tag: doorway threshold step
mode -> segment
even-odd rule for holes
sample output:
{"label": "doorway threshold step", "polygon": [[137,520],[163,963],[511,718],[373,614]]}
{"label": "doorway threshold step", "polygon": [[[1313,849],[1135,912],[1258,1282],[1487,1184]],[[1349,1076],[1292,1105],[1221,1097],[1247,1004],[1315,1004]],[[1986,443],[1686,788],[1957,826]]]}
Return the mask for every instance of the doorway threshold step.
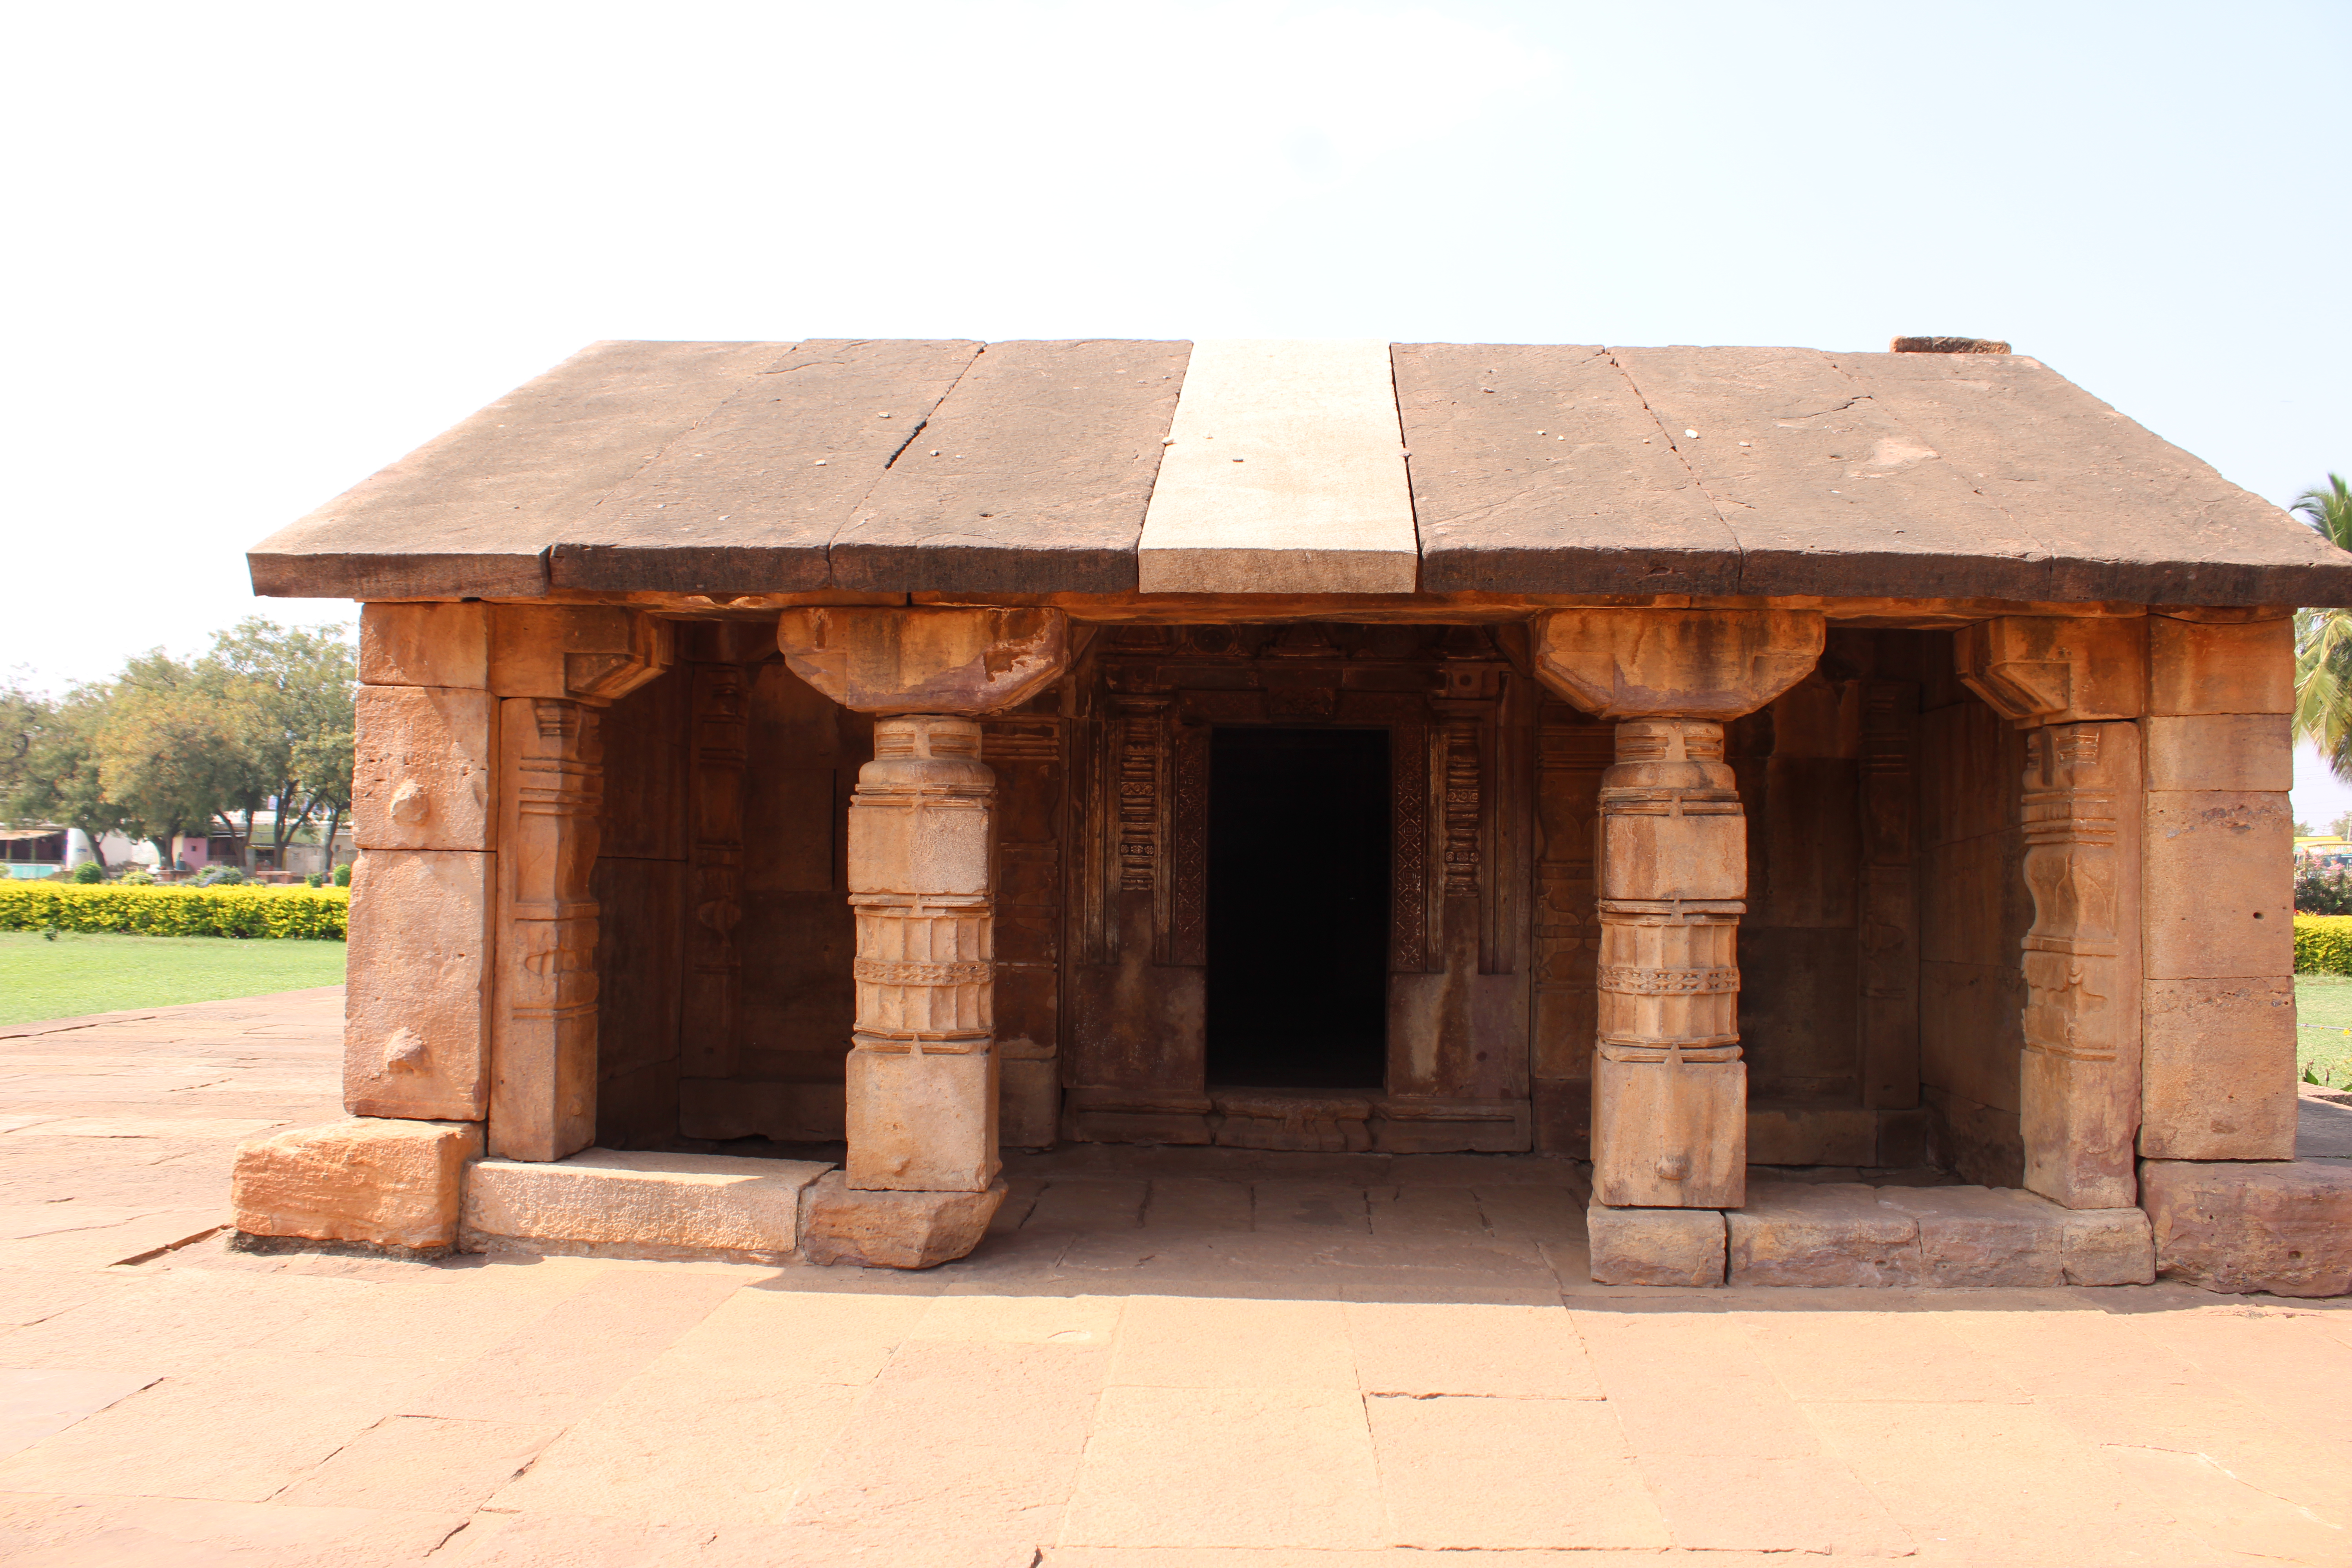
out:
{"label": "doorway threshold step", "polygon": [[593,1149],[551,1163],[484,1158],[467,1168],[458,1247],[465,1252],[506,1251],[647,1259],[784,1263],[800,1258],[803,1193],[834,1167],[823,1163],[700,1154]]}

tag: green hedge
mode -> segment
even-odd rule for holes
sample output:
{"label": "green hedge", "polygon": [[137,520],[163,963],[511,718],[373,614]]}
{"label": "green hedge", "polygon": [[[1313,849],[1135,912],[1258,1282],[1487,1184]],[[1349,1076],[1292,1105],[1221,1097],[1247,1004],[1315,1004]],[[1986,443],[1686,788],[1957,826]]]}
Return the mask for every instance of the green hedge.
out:
{"label": "green hedge", "polygon": [[350,895],[346,889],[228,886],[207,889],[0,882],[0,931],[47,931],[185,936],[344,940]]}
{"label": "green hedge", "polygon": [[2294,918],[2294,969],[2299,973],[2352,974],[2352,915],[2339,916],[2296,914]]}

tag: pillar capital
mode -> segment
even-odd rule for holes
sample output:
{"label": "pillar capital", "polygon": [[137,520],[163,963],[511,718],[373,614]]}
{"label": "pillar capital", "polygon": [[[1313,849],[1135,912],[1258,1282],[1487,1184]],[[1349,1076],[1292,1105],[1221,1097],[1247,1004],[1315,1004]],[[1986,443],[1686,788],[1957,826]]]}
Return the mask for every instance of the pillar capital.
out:
{"label": "pillar capital", "polygon": [[2002,616],[1961,626],[1955,637],[1956,672],[1963,684],[2020,728],[2139,718],[2147,707],[2148,626],[2145,617]]}
{"label": "pillar capital", "polygon": [[1059,610],[908,605],[904,607],[814,607],[787,611],[779,622],[778,645],[793,672],[828,698],[856,710],[878,714],[979,715],[1008,710],[1030,699],[1064,672],[1070,658],[1066,617]]}
{"label": "pillar capital", "polygon": [[1770,702],[1813,670],[1824,646],[1826,617],[1814,610],[1601,609],[1546,611],[1536,620],[1534,644],[1536,671],[1546,686],[1571,704],[1603,719],[1619,720],[1676,716],[1721,721],[1741,717]]}
{"label": "pillar capital", "polygon": [[672,624],[646,612],[607,605],[499,605],[492,607],[488,635],[488,679],[489,689],[499,697],[571,700],[599,708],[608,706],[654,679],[669,668],[676,655]]}

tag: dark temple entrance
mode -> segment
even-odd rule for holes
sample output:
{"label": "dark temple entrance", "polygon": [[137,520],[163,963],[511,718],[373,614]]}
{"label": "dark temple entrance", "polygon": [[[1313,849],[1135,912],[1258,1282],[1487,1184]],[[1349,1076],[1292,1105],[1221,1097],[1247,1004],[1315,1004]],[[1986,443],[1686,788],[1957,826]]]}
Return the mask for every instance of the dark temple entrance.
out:
{"label": "dark temple entrance", "polygon": [[1219,727],[1213,731],[1208,845],[1206,1077],[1212,1086],[1382,1089],[1385,1082],[1390,837],[1389,736],[1384,730]]}

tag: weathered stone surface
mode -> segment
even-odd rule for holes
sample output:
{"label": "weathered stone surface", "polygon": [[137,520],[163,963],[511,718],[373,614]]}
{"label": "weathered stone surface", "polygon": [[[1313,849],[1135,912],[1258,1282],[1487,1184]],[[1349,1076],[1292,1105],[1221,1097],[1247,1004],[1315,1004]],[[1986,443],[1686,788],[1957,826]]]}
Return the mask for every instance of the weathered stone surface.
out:
{"label": "weathered stone surface", "polygon": [[999,1169],[997,1062],[992,1050],[954,1053],[859,1049],[848,1057],[846,1091],[847,1179],[854,1188],[980,1192],[994,1181]]}
{"label": "weathered stone surface", "polygon": [[1762,1105],[1749,1102],[1747,1111],[1748,1161],[1753,1165],[1859,1167],[1903,1163],[1882,1157],[1879,1149],[1881,1118],[1889,1113],[1865,1108],[1832,1106]]}
{"label": "weathered stone surface", "polygon": [[2158,1267],[2162,1275],[2217,1290],[2315,1298],[2352,1295],[2352,1164],[2330,1161],[2279,1163],[2202,1163],[2150,1160],[2141,1167],[2143,1199],[2154,1233]]}
{"label": "weathered stone surface", "polygon": [[1917,1283],[1920,1268],[1917,1217],[1879,1202],[1879,1190],[1861,1184],[1759,1183],[1750,1184],[1745,1207],[1727,1214],[1730,1283],[1764,1286],[1888,1286]]}
{"label": "weathered stone surface", "polygon": [[793,673],[837,703],[865,712],[971,715],[998,711],[1024,702],[1062,674],[1068,658],[1066,618],[1055,610],[919,607],[911,609],[820,608],[787,611],[779,621],[778,644]]}
{"label": "weathered stone surface", "polygon": [[547,591],[546,551],[594,512],[597,501],[747,382],[785,356],[789,343],[628,342],[594,343],[254,548],[247,557],[258,594],[278,595],[394,599],[538,596]]}
{"label": "weathered stone surface", "polygon": [[1734,533],[1607,350],[1591,345],[1399,343],[1391,355],[1422,543],[1423,589],[1432,592],[1495,589],[1552,593],[1737,593],[1740,555]]}
{"label": "weathered stone surface", "polygon": [[978,1244],[1008,1190],[1002,1179],[973,1192],[873,1191],[850,1187],[840,1172],[830,1172],[805,1189],[800,1214],[803,1255],[812,1262],[903,1268],[925,1268],[968,1255]]}
{"label": "weathered stone surface", "polygon": [[362,686],[357,694],[352,815],[355,838],[360,849],[485,850],[494,848],[497,700],[485,691],[412,686]]}
{"label": "weathered stone surface", "polygon": [[2151,794],[2145,797],[2143,927],[2145,973],[2153,979],[2287,976],[2292,973],[2292,813],[2284,793],[2199,791]]}
{"label": "weathered stone surface", "polygon": [[359,647],[359,679],[365,684],[481,689],[488,688],[489,606],[479,603],[376,603],[362,605]]}
{"label": "weathered stone surface", "polygon": [[2284,792],[2292,787],[2294,764],[2289,716],[2283,714],[2224,714],[2148,718],[2141,723],[2146,739],[2147,788],[2159,792],[2201,790]]}
{"label": "weathered stone surface", "polygon": [[736,1258],[778,1262],[797,1255],[800,1194],[831,1167],[810,1162],[592,1149],[561,1161],[542,1163],[486,1159],[470,1168],[465,1184],[462,1247],[468,1251],[519,1249],[615,1257]]}
{"label": "weathered stone surface", "polygon": [[1880,1202],[1910,1215],[1918,1226],[1921,1279],[1939,1285],[1972,1287],[2051,1286],[2064,1282],[2063,1210],[2035,1194],[2015,1189],[1948,1186],[1880,1189]]}
{"label": "weathered stone surface", "polygon": [[354,1115],[478,1121],[487,1110],[493,855],[466,851],[371,850],[361,855],[354,870],[349,921],[344,1043],[344,1104]]}
{"label": "weathered stone surface", "polygon": [[877,482],[827,552],[836,588],[884,591],[1124,592],[1136,587],[1136,550],[1190,350],[1182,342],[1005,342],[989,345],[943,399],[921,435]]}
{"label": "weathered stone surface", "polygon": [[1825,622],[1819,612],[1807,610],[1729,610],[1696,615],[1684,610],[1577,610],[1549,612],[1537,618],[1536,670],[1546,685],[1571,704],[1604,719],[1683,717],[1721,721],[1754,711],[1811,672],[1823,647]]}
{"label": "weathered stone surface", "polygon": [[1387,343],[1374,340],[1212,340],[1193,345],[1139,540],[1138,588],[1144,593],[1412,593],[1418,584],[1418,548]]}
{"label": "weathered stone surface", "polygon": [[2151,673],[2149,713],[2158,715],[2287,714],[2294,703],[2293,621],[2283,615],[2263,620],[2217,624],[2158,614],[2149,618]]}
{"label": "weathered stone surface", "polygon": [[688,1138],[718,1140],[759,1136],[787,1142],[839,1142],[845,1137],[844,1085],[839,1082],[808,1082],[688,1078],[679,1081],[678,1132]]}
{"label": "weathered stone surface", "polygon": [[355,1118],[257,1140],[238,1148],[230,1197],[236,1228],[247,1236],[348,1242],[425,1253],[446,1252],[456,1241],[462,1173],[467,1162],[482,1153],[480,1123]]}
{"label": "weathered stone surface", "polygon": [[738,387],[680,440],[614,489],[590,514],[571,520],[551,558],[551,582],[559,588],[726,595],[770,594],[822,589],[832,584],[828,548],[896,458],[909,459],[940,399],[970,368],[982,346],[973,341],[863,341],[801,342]]}
{"label": "weathered stone surface", "polygon": [[2294,994],[2290,976],[2241,979],[2148,980],[2143,989],[2143,1109],[2138,1144],[2142,1156],[2161,1161],[2286,1160],[2294,1157],[2296,1121]]}
{"label": "weathered stone surface", "polygon": [[676,655],[673,623],[657,616],[608,605],[508,605],[495,606],[490,625],[488,686],[499,697],[578,700],[603,707],[638,689],[667,669]]}
{"label": "weathered stone surface", "polygon": [[1591,1279],[1601,1284],[1708,1287],[1725,1283],[1726,1233],[1724,1214],[1714,1209],[1612,1207],[1594,1200],[1587,1209]]}
{"label": "weathered stone surface", "polygon": [[2062,1232],[2062,1260],[2066,1283],[2080,1286],[2105,1286],[2151,1283],[2155,1278],[2155,1253],[2147,1213],[2139,1207],[2062,1211],[2057,1217]]}
{"label": "weathered stone surface", "polygon": [[1045,1149],[1056,1142],[1060,1104],[1059,1063],[1052,1057],[1013,1057],[1006,1054],[1001,1043],[998,1049],[999,1097],[999,1134],[1002,1144],[1017,1149]]}
{"label": "weathered stone surface", "polygon": [[2146,621],[2137,616],[2002,616],[1959,627],[1954,645],[1959,679],[2003,716],[2014,721],[2053,724],[2138,718],[2145,710],[2147,668]]}
{"label": "weathered stone surface", "polygon": [[1746,1167],[1746,1064],[1742,1061],[1655,1063],[1615,1060],[1604,1056],[1596,1060],[1593,1137],[1593,1185],[1596,1202],[1706,1207],[1736,1206],[1743,1200]]}
{"label": "weathered stone surface", "polygon": [[1757,1183],[1751,1186],[1746,1208],[1727,1214],[1730,1283],[1792,1287],[1867,1286],[2109,1285],[2148,1282],[2155,1275],[2147,1217],[2138,1207],[2069,1210],[2029,1192],[1970,1187],[1874,1187],[1852,1184]]}

